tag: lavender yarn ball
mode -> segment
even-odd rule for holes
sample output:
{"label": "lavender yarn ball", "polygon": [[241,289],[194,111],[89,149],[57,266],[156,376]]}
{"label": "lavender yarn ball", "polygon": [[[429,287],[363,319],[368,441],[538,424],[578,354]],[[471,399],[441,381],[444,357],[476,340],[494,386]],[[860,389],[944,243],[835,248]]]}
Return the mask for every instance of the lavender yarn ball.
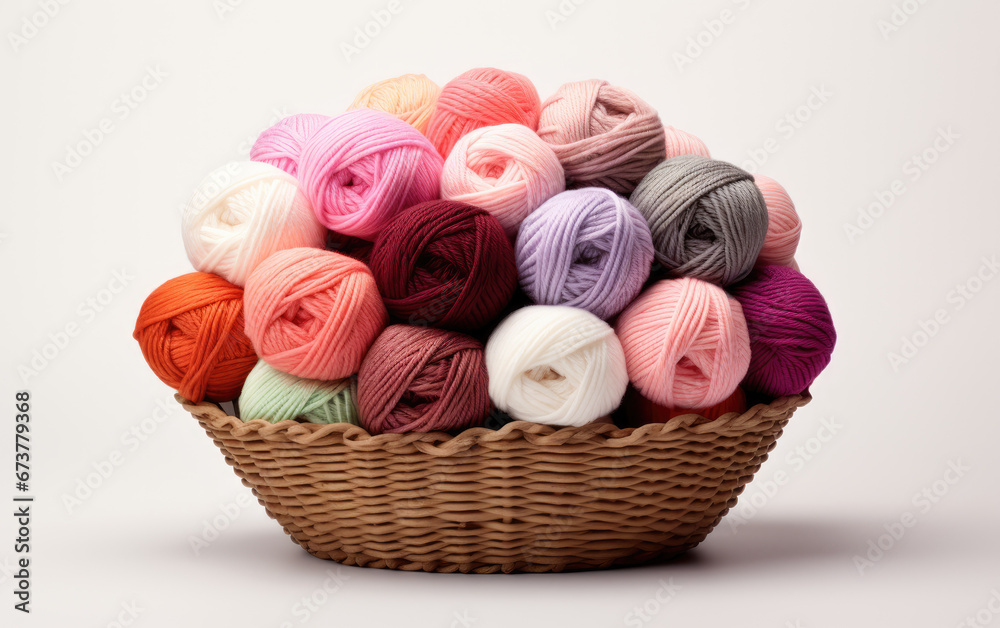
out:
{"label": "lavender yarn ball", "polygon": [[649,228],[642,214],[625,199],[604,188],[591,187],[567,191],[551,197],[522,222],[515,245],[515,258],[521,287],[536,304],[573,306],[584,309],[603,319],[609,319],[619,313],[637,296],[650,273],[654,250]]}

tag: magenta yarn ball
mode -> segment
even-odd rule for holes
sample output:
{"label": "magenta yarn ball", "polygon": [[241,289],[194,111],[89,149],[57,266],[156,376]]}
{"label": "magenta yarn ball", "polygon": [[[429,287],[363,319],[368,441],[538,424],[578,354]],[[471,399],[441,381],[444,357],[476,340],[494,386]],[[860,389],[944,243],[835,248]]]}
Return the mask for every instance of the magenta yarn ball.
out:
{"label": "magenta yarn ball", "polygon": [[316,131],[330,120],[329,116],[318,114],[295,114],[284,118],[260,134],[251,149],[250,154],[251,160],[276,166],[293,176],[297,175],[299,158],[306,142]]}

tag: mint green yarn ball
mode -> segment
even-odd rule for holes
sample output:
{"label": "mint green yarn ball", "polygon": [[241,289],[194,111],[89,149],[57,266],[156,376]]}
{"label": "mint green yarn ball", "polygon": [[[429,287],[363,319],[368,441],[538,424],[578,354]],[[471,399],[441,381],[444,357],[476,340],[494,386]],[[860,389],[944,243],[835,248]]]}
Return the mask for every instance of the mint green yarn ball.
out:
{"label": "mint green yarn ball", "polygon": [[355,400],[355,389],[351,378],[334,381],[326,381],[307,379],[281,372],[260,359],[246,379],[239,401],[240,416],[244,422],[260,419],[273,423],[285,420],[301,419],[317,424],[344,423],[359,424]]}

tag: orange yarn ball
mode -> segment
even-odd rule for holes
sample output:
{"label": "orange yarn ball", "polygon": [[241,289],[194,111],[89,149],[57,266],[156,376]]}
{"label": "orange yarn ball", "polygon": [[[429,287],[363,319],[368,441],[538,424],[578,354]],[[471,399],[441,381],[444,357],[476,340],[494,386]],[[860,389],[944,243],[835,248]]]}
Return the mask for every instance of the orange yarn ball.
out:
{"label": "orange yarn ball", "polygon": [[700,409],[671,408],[660,405],[644,397],[635,388],[629,387],[623,405],[627,421],[630,426],[639,426],[651,423],[664,423],[675,417],[687,414],[696,414],[710,420],[714,420],[729,412],[744,413],[748,406],[746,395],[742,389],[738,387],[731,396],[716,405]]}
{"label": "orange yarn ball", "polygon": [[231,401],[239,396],[246,378],[256,363],[257,357],[249,339],[244,332],[243,290],[214,274],[194,272],[169,280],[153,291],[144,302],[140,310],[133,336],[139,343],[146,362],[160,379],[187,399],[196,402],[206,399],[216,402]]}

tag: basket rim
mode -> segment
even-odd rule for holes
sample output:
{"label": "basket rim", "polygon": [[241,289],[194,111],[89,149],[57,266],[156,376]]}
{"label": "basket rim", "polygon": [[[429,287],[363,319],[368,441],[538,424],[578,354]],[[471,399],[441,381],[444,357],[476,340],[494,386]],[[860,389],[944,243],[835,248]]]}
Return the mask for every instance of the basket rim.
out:
{"label": "basket rim", "polygon": [[206,401],[195,403],[176,394],[174,399],[196,418],[241,440],[258,440],[309,445],[332,436],[351,449],[366,451],[412,445],[428,453],[451,454],[467,450],[480,443],[523,440],[535,445],[559,445],[565,443],[594,442],[611,447],[626,447],[644,444],[647,439],[666,436],[673,431],[691,434],[744,434],[763,422],[787,416],[790,410],[803,406],[811,401],[811,395],[805,393],[777,398],[770,403],[758,403],[742,413],[731,412],[709,421],[694,413],[680,415],[662,423],[652,423],[638,427],[620,428],[610,423],[591,423],[577,427],[560,427],[518,420],[507,424],[496,430],[484,427],[473,427],[454,435],[443,431],[395,433],[371,435],[362,427],[348,423],[316,424],[285,420],[273,424],[261,418],[246,422],[223,411],[218,405]]}

